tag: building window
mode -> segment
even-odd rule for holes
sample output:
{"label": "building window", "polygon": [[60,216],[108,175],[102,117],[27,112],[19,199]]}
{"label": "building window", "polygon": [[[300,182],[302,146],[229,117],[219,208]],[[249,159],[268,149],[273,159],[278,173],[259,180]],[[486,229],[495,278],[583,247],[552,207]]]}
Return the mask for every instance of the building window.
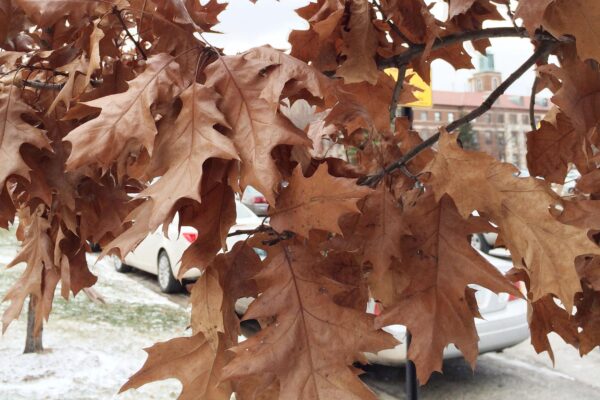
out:
{"label": "building window", "polygon": [[476,79],[476,91],[482,91],[483,89],[482,83],[481,79]]}
{"label": "building window", "polygon": [[486,131],[485,134],[485,138],[486,144],[491,145],[492,143],[492,132],[488,131]]}
{"label": "building window", "polygon": [[498,123],[504,123],[504,114],[497,114],[497,118],[496,119]]}
{"label": "building window", "polygon": [[529,115],[527,114],[522,114],[521,119],[522,124],[529,124]]}
{"label": "building window", "polygon": [[448,112],[447,115],[447,121],[450,122],[450,123],[454,121],[454,113],[450,112]]}
{"label": "building window", "polygon": [[510,114],[509,117],[509,123],[512,124],[517,124],[517,115],[515,114]]}
{"label": "building window", "polygon": [[486,123],[491,123],[492,119],[491,118],[491,114],[489,113],[487,113],[483,115],[483,122]]}
{"label": "building window", "polygon": [[517,143],[519,132],[517,131],[513,131],[511,132],[512,140],[516,143]]}
{"label": "building window", "polygon": [[473,144],[476,146],[478,146],[479,142],[479,135],[478,131],[474,131],[476,130],[472,131],[473,137]]}
{"label": "building window", "polygon": [[440,122],[441,120],[441,112],[434,112],[434,121],[436,122]]}
{"label": "building window", "polygon": [[425,111],[421,111],[419,114],[419,119],[425,121],[428,119],[428,113]]}
{"label": "building window", "polygon": [[498,146],[502,147],[505,146],[505,142],[504,137],[505,136],[501,135],[497,137],[497,142]]}
{"label": "building window", "polygon": [[495,90],[498,86],[498,79],[497,77],[493,77],[492,80],[492,89]]}

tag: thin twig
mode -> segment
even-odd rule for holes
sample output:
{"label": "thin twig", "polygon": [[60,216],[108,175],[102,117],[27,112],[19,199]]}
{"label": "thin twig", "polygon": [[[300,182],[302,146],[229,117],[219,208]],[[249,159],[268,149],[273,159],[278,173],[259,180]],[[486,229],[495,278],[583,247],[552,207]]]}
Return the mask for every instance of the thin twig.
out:
{"label": "thin twig", "polygon": [[64,76],[68,76],[68,73],[60,71],[58,71],[52,68],[40,66],[26,65],[18,65],[16,66],[22,69],[34,70],[38,70],[51,72],[55,75]]}
{"label": "thin twig", "polygon": [[537,129],[536,125],[535,116],[535,105],[537,89],[538,82],[539,80],[537,76],[536,76],[533,82],[531,91],[529,107],[529,114],[530,124],[533,132]]}
{"label": "thin twig", "polygon": [[515,16],[513,11],[512,10],[511,6],[510,1],[506,3],[507,13],[511,21],[513,26],[518,29],[519,27],[516,22]]}
{"label": "thin twig", "polygon": [[[490,110],[495,101],[520,77],[539,59],[547,55],[557,44],[557,42],[544,41],[529,58],[490,94],[482,104],[467,114],[449,124],[445,127],[445,131],[450,132],[471,121]],[[400,158],[390,165],[376,174],[365,177],[358,182],[359,185],[369,186],[374,187],[385,175],[393,172],[399,169],[425,149],[431,146],[439,140],[440,136],[440,131],[422,142],[413,148]]]}
{"label": "thin twig", "polygon": [[274,239],[266,240],[262,241],[262,244],[270,246],[272,246],[282,241],[290,239],[294,237],[296,235],[292,232],[288,231],[284,231],[280,234],[277,234],[275,238]]}
{"label": "thin twig", "polygon": [[403,88],[404,79],[405,79],[407,68],[407,64],[397,66],[398,71],[398,75],[395,87],[393,93],[390,106],[390,118],[393,123],[397,115],[398,101],[399,95]]}
{"label": "thin twig", "polygon": [[[519,37],[524,38],[529,37],[527,32],[524,28],[506,27],[498,27],[458,33],[449,35],[436,39],[433,44],[431,50],[435,50],[453,45],[457,43],[487,38],[502,37]],[[388,68],[397,65],[406,64],[416,57],[423,53],[426,47],[425,44],[416,44],[408,50],[398,55],[379,60],[377,64],[380,69]],[[553,40],[554,41],[558,40],[546,32],[541,32],[536,35],[536,39],[543,41]],[[560,39],[563,40],[572,40],[568,36]]]}
{"label": "thin twig", "polygon": [[250,235],[261,232],[275,232],[272,228],[266,225],[262,224],[257,227],[258,228],[250,229],[242,229],[231,232],[227,235],[229,237],[241,235]]}
{"label": "thin twig", "polygon": [[122,16],[122,10],[120,10],[116,7],[114,7],[113,12],[117,17],[122,26],[130,40],[132,41],[137,49],[140,53],[144,60],[148,60],[145,52],[140,43],[137,41],[135,39],[130,32],[127,27],[125,21]]}
{"label": "thin twig", "polygon": [[[38,80],[29,80],[25,79],[14,83],[18,86],[20,84],[26,87],[30,87],[36,89],[50,90],[54,90],[58,91],[62,89],[67,82],[55,83],[51,83],[45,82]],[[94,87],[100,86],[103,82],[103,79],[99,78],[97,79],[91,79],[90,84]]]}
{"label": "thin twig", "polygon": [[401,31],[398,27],[398,26],[394,24],[392,20],[387,17],[383,10],[382,6],[375,0],[373,0],[373,3],[378,10],[381,14],[383,19],[398,36],[411,47],[414,46],[414,42],[413,42],[406,37]]}

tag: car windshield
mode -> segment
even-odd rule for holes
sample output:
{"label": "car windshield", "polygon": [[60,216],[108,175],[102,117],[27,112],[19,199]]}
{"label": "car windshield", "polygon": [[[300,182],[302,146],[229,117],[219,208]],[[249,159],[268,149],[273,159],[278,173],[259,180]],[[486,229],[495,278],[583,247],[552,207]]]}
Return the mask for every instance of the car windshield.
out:
{"label": "car windshield", "polygon": [[237,201],[236,202],[236,208],[237,218],[250,218],[255,217],[255,214],[249,209],[241,203]]}

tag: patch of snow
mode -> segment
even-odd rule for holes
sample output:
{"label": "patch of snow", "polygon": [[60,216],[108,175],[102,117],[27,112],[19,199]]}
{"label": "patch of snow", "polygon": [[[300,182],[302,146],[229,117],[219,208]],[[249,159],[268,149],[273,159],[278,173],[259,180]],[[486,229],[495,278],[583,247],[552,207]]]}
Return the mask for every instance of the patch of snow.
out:
{"label": "patch of snow", "polygon": [[[69,318],[59,318],[52,315],[44,327],[43,340],[45,352],[41,354],[23,354],[26,330],[26,304],[19,320],[13,322],[7,331],[0,339],[0,400],[90,400],[94,399],[133,400],[151,400],[176,399],[182,389],[179,381],[172,379],[151,383],[139,389],[117,394],[120,388],[128,378],[140,369],[146,359],[146,353],[142,350],[157,342],[188,334],[183,326],[175,326],[156,332],[151,332],[107,323],[97,324]],[[87,257],[92,272],[98,276],[97,291],[109,303],[124,302],[134,305],[171,307],[185,313],[186,309],[122,274],[115,271],[108,259],[96,261],[96,257],[91,255]],[[2,248],[0,250],[0,265],[10,262],[16,253],[16,248]],[[19,264],[16,269],[25,267]]]}
{"label": "patch of snow", "polygon": [[41,354],[22,354],[26,327],[24,321],[15,322],[0,341],[0,400],[61,400],[116,399],[130,400],[145,399],[176,399],[181,389],[180,383],[173,379],[153,383],[136,390],[131,390],[119,395],[118,390],[142,365],[146,358],[146,353],[141,349],[176,335],[169,334],[164,337],[149,337],[129,329],[103,326],[101,330],[93,324],[62,320],[51,320],[44,331],[44,346],[47,350]]}
{"label": "patch of snow", "polygon": [[122,302],[149,305],[162,305],[174,308],[182,308],[180,305],[132,280],[125,274],[115,271],[112,259],[108,256],[98,260],[98,256],[93,254],[87,253],[86,258],[89,266],[92,273],[98,277],[98,282],[94,286],[103,297],[109,302],[118,300]]}

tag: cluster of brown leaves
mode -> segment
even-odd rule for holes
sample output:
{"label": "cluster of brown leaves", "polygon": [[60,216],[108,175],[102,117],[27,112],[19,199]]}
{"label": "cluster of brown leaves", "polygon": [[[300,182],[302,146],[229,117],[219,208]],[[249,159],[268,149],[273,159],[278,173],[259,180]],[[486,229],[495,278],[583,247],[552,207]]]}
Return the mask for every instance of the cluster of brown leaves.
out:
{"label": "cluster of brown leaves", "polygon": [[[96,282],[85,261],[87,242],[98,242],[109,252],[124,256],[152,231],[179,213],[181,224],[198,227],[201,236],[183,255],[181,273],[194,266],[205,272],[192,289],[192,335],[153,346],[146,363],[123,389],[174,376],[184,384],[180,398],[228,399],[234,390],[239,399],[369,399],[375,397],[360,381],[353,363],[364,361],[364,353],[394,347],[395,340],[379,328],[391,324],[405,324],[415,337],[408,352],[423,383],[441,366],[443,348],[454,342],[473,365],[478,353],[474,318],[480,316],[470,284],[519,295],[514,286],[470,246],[469,235],[497,228],[516,265],[510,278],[526,281],[533,346],[552,353],[546,334],[553,330],[585,354],[600,343],[600,252],[592,235],[600,226],[600,171],[596,152],[600,145],[600,74],[597,35],[584,20],[600,18],[600,7],[594,2],[563,0],[521,0],[516,12],[536,45],[549,40],[560,63],[538,66],[539,87],[552,89],[555,108],[528,137],[528,164],[534,178],[518,178],[515,168],[482,153],[462,150],[453,134],[442,131],[438,150],[425,149],[401,171],[385,174],[371,188],[356,183],[379,172],[422,142],[403,117],[390,122],[389,108],[394,96],[402,103],[412,98],[410,85],[399,86],[380,69],[399,57],[426,78],[433,59],[444,59],[458,69],[472,66],[460,36],[480,31],[485,20],[503,19],[490,0],[452,0],[447,21],[437,19],[423,0],[319,0],[297,11],[310,28],[290,33],[291,54],[265,46],[227,57],[201,39],[201,32],[210,32],[226,4],[193,0],[0,0],[0,224],[6,228],[18,214],[22,250],[10,266],[26,261],[27,269],[5,296],[10,303],[2,319],[4,328],[19,315],[27,295],[38,297],[38,327],[49,315],[58,283],[65,298]],[[272,230],[258,233],[219,256],[235,217],[235,196],[250,185],[263,192],[270,205]],[[234,309],[237,298],[256,297],[244,318],[258,320],[263,330],[246,342],[238,343],[239,319]],[[572,163],[583,174],[573,199],[559,198],[549,184],[563,182]],[[352,162],[318,153],[324,139],[352,154]],[[385,311],[378,318],[365,312],[370,296],[382,301]],[[486,35],[472,35],[474,47],[482,52],[490,44]],[[252,249],[263,247],[269,256],[262,262]],[[294,115],[298,109],[311,110],[311,115]]]}

